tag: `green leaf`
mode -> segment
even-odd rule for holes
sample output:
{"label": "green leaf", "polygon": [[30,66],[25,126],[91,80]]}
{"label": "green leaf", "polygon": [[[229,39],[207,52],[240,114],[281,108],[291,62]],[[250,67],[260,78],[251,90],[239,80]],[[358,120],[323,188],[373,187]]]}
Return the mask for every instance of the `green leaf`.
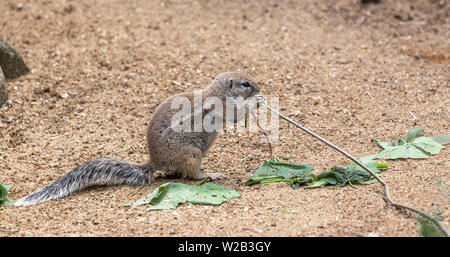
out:
{"label": "green leaf", "polygon": [[[351,184],[370,184],[378,182],[375,178],[371,178],[373,177],[361,167],[357,164],[353,162],[345,168],[341,167],[333,167],[330,171],[326,171],[319,175],[314,178],[314,181],[306,186],[309,188],[314,188],[321,187],[327,185],[332,185],[340,187],[348,183]],[[373,172],[380,172],[388,167],[387,163],[369,162],[364,164]]]}
{"label": "green leaf", "polygon": [[0,185],[0,206],[4,204],[7,205],[12,205],[14,203],[13,200],[9,199],[7,196],[8,191],[10,190],[11,186],[5,186],[1,184]]}
{"label": "green leaf", "polygon": [[417,126],[412,129],[405,135],[403,136],[399,139],[393,142],[394,143],[381,142],[377,140],[377,142],[383,149],[387,149],[393,146],[398,146],[414,141],[414,139],[425,136],[423,129],[419,126]]}
{"label": "green leaf", "polygon": [[420,225],[420,234],[424,237],[447,237],[447,235],[432,222],[427,218],[420,215],[419,216],[415,218],[417,219]]}
{"label": "green leaf", "polygon": [[[273,160],[266,160],[262,166],[253,174],[247,182],[249,185],[258,183],[265,184],[269,184],[279,182],[287,182],[291,183],[292,188],[297,189],[301,186],[305,185],[309,188],[315,188],[327,185],[332,185],[340,187],[346,184],[369,184],[377,182],[377,180],[372,178],[370,174],[354,163],[349,164],[347,168],[341,167],[334,167],[330,170],[316,176],[312,173],[313,167],[307,164],[299,164],[271,161]],[[373,172],[379,172],[383,169],[387,169],[387,164],[375,162],[372,161],[364,164]]]}
{"label": "green leaf", "polygon": [[423,129],[419,126],[417,126],[412,129],[405,135],[401,138],[393,142],[393,145],[396,146],[404,144],[404,142],[411,142],[415,139],[420,137],[424,137],[425,135]]}
{"label": "green leaf", "polygon": [[241,197],[241,194],[234,190],[228,189],[223,186],[210,183],[206,183],[200,186],[196,185],[197,184],[191,185],[186,184],[169,182],[169,183],[164,184],[154,190],[149,196],[134,203],[134,206],[146,204],[150,204],[153,205],[147,209],[150,210],[160,210],[175,209],[180,204],[188,202],[194,204],[219,205],[231,198]]}
{"label": "green leaf", "polygon": [[325,172],[319,175],[322,177],[316,177],[313,181],[313,182],[308,184],[306,187],[309,188],[315,188],[322,187],[328,185],[335,185],[337,184],[337,180],[334,176],[334,174],[329,171],[325,171]]}
{"label": "green leaf", "polygon": [[356,168],[342,167],[332,167],[331,170],[323,172],[314,178],[313,182],[305,186],[308,188],[314,188],[321,187],[327,185],[332,185],[337,187],[341,187],[347,184],[369,184],[377,182],[377,180],[372,178],[370,174],[364,170]]}
{"label": "green leaf", "polygon": [[269,184],[277,182],[286,182],[304,184],[309,182],[313,180],[314,174],[310,171],[314,170],[312,166],[308,164],[297,164],[293,163],[279,162],[271,160],[265,160],[262,166],[257,169],[255,173],[251,176],[247,182],[248,185],[259,183],[264,184]]}
{"label": "green leaf", "polygon": [[[388,168],[388,164],[387,163],[369,162],[367,163],[362,163],[365,165],[373,172],[379,172],[384,169]],[[354,162],[347,166],[347,168],[351,169],[355,168],[354,169],[364,170],[364,169]]]}
{"label": "green leaf", "polygon": [[443,147],[441,144],[429,137],[425,137],[422,127],[417,126],[412,129],[405,135],[401,138],[391,143],[376,141],[384,150],[375,156],[376,159],[387,159],[410,158],[428,158],[432,154],[438,154]]}
{"label": "green leaf", "polygon": [[[384,149],[387,149],[391,147],[391,143],[385,142],[383,142],[376,140],[377,144]],[[373,156],[376,158],[376,155]]]}
{"label": "green leaf", "polygon": [[441,144],[441,145],[445,145],[450,143],[450,134],[442,134],[444,135],[440,135],[432,137],[431,138],[435,141]]}

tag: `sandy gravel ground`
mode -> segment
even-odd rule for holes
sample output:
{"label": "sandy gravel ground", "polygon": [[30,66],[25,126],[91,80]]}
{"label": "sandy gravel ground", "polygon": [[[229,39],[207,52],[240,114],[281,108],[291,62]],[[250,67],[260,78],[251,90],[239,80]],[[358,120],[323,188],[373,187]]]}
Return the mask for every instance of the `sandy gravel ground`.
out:
{"label": "sandy gravel ground", "polygon": [[[324,1],[179,1],[109,0],[87,1],[27,0],[21,1],[1,0],[0,35],[19,50],[33,73],[7,84],[12,102],[0,108],[0,183],[13,186],[9,197],[18,199],[52,182],[86,160],[102,156],[118,158],[142,164],[148,159],[145,132],[147,123],[157,105],[167,96],[203,87],[218,73],[231,70],[245,71],[256,78],[266,95],[279,97],[282,112],[358,157],[373,154],[380,150],[371,139],[395,140],[415,125],[410,111],[428,135],[450,133],[450,78],[449,74],[450,42],[450,6],[447,1],[416,0],[406,1],[383,0],[381,4],[362,5],[356,0]],[[388,207],[382,199],[383,190],[378,183],[366,186],[293,190],[287,183],[247,187],[244,182],[269,155],[267,145],[260,143],[260,133],[222,133],[203,164],[208,172],[224,172],[230,179],[218,183],[241,192],[243,197],[215,207],[186,204],[172,211],[147,212],[144,207],[123,207],[147,195],[160,185],[169,181],[191,183],[181,179],[156,178],[152,184],[140,188],[128,186],[95,188],[69,197],[30,207],[1,207],[0,236],[369,236],[418,236],[418,225],[413,215]],[[449,189],[450,152],[448,147],[426,160],[389,161],[390,168],[381,176],[391,187],[393,198],[431,213],[439,212],[445,225],[450,228]],[[280,130],[282,137],[273,147],[277,159],[314,165],[316,174],[332,166],[349,163],[344,157],[283,121]],[[299,212],[295,214],[282,213],[279,208]],[[132,145],[129,151],[119,150]]]}

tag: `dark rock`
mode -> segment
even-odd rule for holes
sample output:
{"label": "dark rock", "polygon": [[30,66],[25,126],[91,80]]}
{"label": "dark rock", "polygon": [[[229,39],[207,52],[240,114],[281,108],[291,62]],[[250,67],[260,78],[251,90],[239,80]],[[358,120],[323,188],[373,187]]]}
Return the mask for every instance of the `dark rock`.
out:
{"label": "dark rock", "polygon": [[8,99],[8,90],[7,92],[5,80],[1,67],[0,69],[0,108]]}
{"label": "dark rock", "polygon": [[4,77],[7,79],[14,79],[21,76],[26,74],[30,71],[24,62],[22,58],[16,49],[9,45],[0,37],[0,66],[3,71]]}

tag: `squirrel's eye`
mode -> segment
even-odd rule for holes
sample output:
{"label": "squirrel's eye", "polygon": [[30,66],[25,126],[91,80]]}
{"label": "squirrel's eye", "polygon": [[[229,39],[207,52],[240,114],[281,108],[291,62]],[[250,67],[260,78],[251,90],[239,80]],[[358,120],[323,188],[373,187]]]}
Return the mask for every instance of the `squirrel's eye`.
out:
{"label": "squirrel's eye", "polygon": [[233,84],[233,80],[230,80],[230,88],[232,88]]}
{"label": "squirrel's eye", "polygon": [[250,83],[249,82],[245,82],[241,84],[243,85],[241,86],[247,87],[251,87]]}

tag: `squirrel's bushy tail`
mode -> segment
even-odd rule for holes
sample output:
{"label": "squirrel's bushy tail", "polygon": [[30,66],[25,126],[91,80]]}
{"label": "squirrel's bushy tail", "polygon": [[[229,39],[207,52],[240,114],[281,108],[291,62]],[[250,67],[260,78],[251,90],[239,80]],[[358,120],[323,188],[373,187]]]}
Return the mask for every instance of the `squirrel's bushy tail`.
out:
{"label": "squirrel's bushy tail", "polygon": [[44,202],[53,199],[64,197],[72,193],[80,191],[88,187],[96,185],[120,185],[124,184],[133,185],[141,185],[150,183],[151,181],[154,170],[150,165],[145,165],[141,166],[129,164],[119,160],[107,158],[100,158],[98,159],[90,160],[72,170],[68,174],[49,185],[28,196],[16,201],[14,205],[19,206],[26,206]]}

